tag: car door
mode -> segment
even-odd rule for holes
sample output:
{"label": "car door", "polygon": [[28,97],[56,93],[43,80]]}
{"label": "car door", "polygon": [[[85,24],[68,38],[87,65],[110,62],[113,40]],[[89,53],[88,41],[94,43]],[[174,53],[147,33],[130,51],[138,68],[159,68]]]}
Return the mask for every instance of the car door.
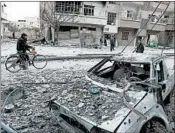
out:
{"label": "car door", "polygon": [[161,85],[162,85],[162,94],[163,100],[167,97],[170,92],[172,88],[171,85],[172,87],[172,82],[171,78],[168,74],[167,69],[163,61],[163,60],[159,61],[155,63],[156,68],[155,71],[157,71],[156,77],[158,81],[158,84]]}
{"label": "car door", "polygon": [[164,76],[165,77],[164,82],[166,84],[165,88],[166,86],[166,89],[162,91],[162,95],[164,100],[169,94],[173,88],[174,84],[174,79],[175,78],[171,77],[175,75],[170,76],[172,75],[169,75],[169,73],[166,65],[164,61],[161,62],[163,62]]}

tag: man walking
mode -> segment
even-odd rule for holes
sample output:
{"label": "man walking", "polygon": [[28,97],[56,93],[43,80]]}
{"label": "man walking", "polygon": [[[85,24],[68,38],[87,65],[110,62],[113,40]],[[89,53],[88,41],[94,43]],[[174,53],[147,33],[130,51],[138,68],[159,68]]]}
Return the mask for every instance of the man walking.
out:
{"label": "man walking", "polygon": [[144,46],[142,42],[141,44],[141,39],[139,39],[138,42],[136,50],[136,53],[143,53],[144,51]]}
{"label": "man walking", "polygon": [[100,41],[100,50],[102,48],[103,42],[103,36],[101,36]]}
{"label": "man walking", "polygon": [[114,37],[112,37],[110,43],[110,51],[112,52],[114,50],[115,42]]}

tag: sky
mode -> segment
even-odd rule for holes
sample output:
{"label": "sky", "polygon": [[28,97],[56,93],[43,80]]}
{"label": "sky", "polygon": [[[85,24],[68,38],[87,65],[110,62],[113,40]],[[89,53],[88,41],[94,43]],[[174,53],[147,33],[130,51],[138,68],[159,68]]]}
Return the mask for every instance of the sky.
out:
{"label": "sky", "polygon": [[6,2],[4,3],[8,6],[5,9],[5,13],[7,13],[7,19],[10,21],[16,21],[20,19],[24,19],[24,17],[33,17],[37,16],[38,18],[39,14],[39,2]]}

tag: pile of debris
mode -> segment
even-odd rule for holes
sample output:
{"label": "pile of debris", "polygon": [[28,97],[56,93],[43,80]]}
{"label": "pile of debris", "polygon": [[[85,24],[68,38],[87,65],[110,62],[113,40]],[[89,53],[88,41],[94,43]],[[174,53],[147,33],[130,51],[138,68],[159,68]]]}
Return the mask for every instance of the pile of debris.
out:
{"label": "pile of debris", "polygon": [[[63,85],[63,88],[61,88],[61,94],[60,94],[56,97],[56,101],[63,106],[64,106],[74,113],[80,116],[83,116],[96,123],[99,124],[107,120],[112,120],[119,109],[124,106],[123,100],[123,96],[121,93],[115,92],[110,91],[100,87],[93,84],[84,77],[82,77],[78,79],[74,78],[74,82]],[[135,97],[131,92],[127,92],[126,95],[127,101],[132,103],[135,104],[138,100],[137,96]],[[94,94],[90,91],[91,89],[92,88],[98,88],[99,92],[95,94]]]}

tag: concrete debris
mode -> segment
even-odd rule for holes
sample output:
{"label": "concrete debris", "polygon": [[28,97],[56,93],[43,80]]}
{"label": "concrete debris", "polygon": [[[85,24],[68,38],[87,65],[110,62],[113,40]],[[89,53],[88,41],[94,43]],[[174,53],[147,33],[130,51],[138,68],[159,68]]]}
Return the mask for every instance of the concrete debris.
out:
{"label": "concrete debris", "polygon": [[77,106],[80,108],[82,108],[84,105],[84,103],[81,103]]}
{"label": "concrete debris", "polygon": [[13,111],[15,107],[14,106],[13,104],[9,104],[5,106],[4,109],[5,113],[9,113]]}
{"label": "concrete debris", "polygon": [[[43,103],[51,98],[52,100],[56,99],[61,104],[67,107],[72,111],[78,115],[86,117],[95,122],[100,123],[100,122],[112,119],[116,113],[123,105],[122,97],[116,93],[115,95],[109,91],[102,89],[99,93],[95,95],[91,94],[88,90],[92,85],[91,83],[86,81],[84,77],[86,70],[82,68],[79,70],[74,73],[73,74],[72,69],[65,69],[64,71],[59,69],[55,70],[46,69],[41,72],[36,72],[30,71],[29,76],[29,80],[22,70],[20,73],[11,75],[11,79],[13,79],[13,82],[21,81],[28,82],[40,82],[44,79],[41,79],[42,76],[49,77],[49,81],[45,79],[48,83],[50,81],[55,82],[64,80],[68,77],[72,77],[68,80],[75,82],[73,83],[63,84],[65,85],[59,84],[60,85],[54,84],[55,85],[50,84],[46,86],[39,85],[33,86],[25,85],[24,87],[27,94],[26,99],[17,100],[13,103],[20,108],[15,108],[15,110],[4,114],[4,116],[10,123],[14,123],[19,126],[23,124],[26,125],[32,125],[26,127],[26,130],[19,129],[19,132],[26,132],[36,133],[34,132],[66,133],[55,121],[51,119],[51,115],[48,107],[45,106],[49,103]],[[110,81],[99,79],[94,77],[94,80],[102,82],[106,84],[110,85]],[[174,114],[172,108],[169,108],[170,112],[173,112],[167,117],[172,118]],[[9,79],[2,78],[4,84],[9,82]],[[47,88],[45,94],[41,91],[43,88]],[[3,93],[6,89],[3,85],[1,89]],[[131,100],[128,96],[127,101]],[[17,87],[14,84],[13,88]],[[81,77],[75,79],[74,77]],[[30,91],[32,90],[38,90],[36,91]],[[134,103],[134,100],[131,101]],[[15,107],[11,107],[12,109]],[[99,118],[101,119],[99,122]]]}
{"label": "concrete debris", "polygon": [[47,89],[45,88],[42,88],[38,89],[38,92],[41,93],[46,93],[47,91]]}
{"label": "concrete debris", "polygon": [[64,90],[61,95],[66,95],[67,94],[67,90]]}
{"label": "concrete debris", "polygon": [[107,120],[109,117],[110,116],[102,116],[102,120]]}

